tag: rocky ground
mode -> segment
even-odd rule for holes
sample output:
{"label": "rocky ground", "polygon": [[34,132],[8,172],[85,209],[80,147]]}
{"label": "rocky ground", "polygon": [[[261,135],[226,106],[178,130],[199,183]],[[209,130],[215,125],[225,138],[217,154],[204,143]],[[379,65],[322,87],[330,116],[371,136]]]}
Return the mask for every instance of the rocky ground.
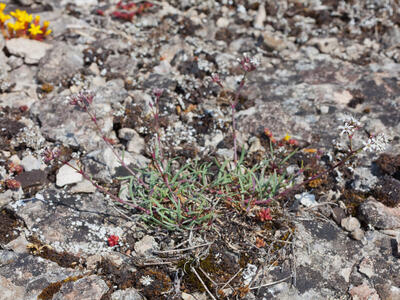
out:
{"label": "rocky ground", "polygon": [[[0,34],[0,170],[1,182],[0,207],[0,299],[400,299],[400,83],[400,5],[394,0],[339,1],[323,0],[218,0],[177,0],[140,2],[144,10],[127,21],[114,0],[21,0],[1,2],[8,4],[5,12],[21,8],[50,22],[52,34],[43,42],[24,39],[4,39]],[[132,166],[147,167],[151,158],[149,147],[154,141],[153,125],[148,117],[154,88],[162,88],[160,124],[164,146],[170,157],[179,157],[178,163],[197,157],[201,159],[233,157],[229,100],[209,78],[217,72],[229,88],[236,89],[242,73],[237,60],[245,54],[260,61],[257,70],[249,74],[247,84],[241,93],[237,116],[238,144],[251,151],[253,161],[269,152],[264,129],[268,128],[278,140],[289,134],[298,141],[301,151],[297,159],[311,161],[311,149],[320,149],[324,155],[316,164],[323,169],[332,165],[340,155],[340,120],[346,113],[356,116],[364,126],[353,139],[360,146],[369,134],[384,133],[392,139],[384,154],[361,152],[357,159],[324,177],[318,184],[306,186],[282,199],[269,222],[260,222],[229,207],[219,206],[216,220],[207,230],[174,232],[142,223],[139,212],[117,204],[68,167],[45,163],[42,156],[45,149],[61,146],[65,159],[80,162],[99,184],[117,194],[120,185],[116,177],[122,173],[118,163],[84,112],[70,105],[70,97],[81,90],[91,90],[95,94],[93,105],[104,134],[115,142],[115,150],[126,149],[125,160]],[[294,159],[288,168],[299,168]]]}

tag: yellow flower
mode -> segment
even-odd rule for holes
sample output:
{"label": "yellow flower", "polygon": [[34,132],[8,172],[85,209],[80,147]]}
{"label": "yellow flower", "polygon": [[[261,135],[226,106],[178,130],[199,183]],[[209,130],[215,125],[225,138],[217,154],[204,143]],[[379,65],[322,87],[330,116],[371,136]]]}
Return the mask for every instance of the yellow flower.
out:
{"label": "yellow flower", "polygon": [[5,9],[6,5],[5,3],[0,3],[0,12],[1,12]]}
{"label": "yellow flower", "polygon": [[25,11],[22,12],[22,13],[19,21],[23,23],[28,23],[32,22],[33,18],[34,17],[30,14],[29,14]]}
{"label": "yellow flower", "polygon": [[8,25],[7,26],[9,30],[9,31],[13,31],[14,29],[15,24],[10,22],[6,24]]}
{"label": "yellow flower", "polygon": [[25,28],[25,24],[22,22],[17,22],[19,21],[15,22],[15,25],[14,30],[16,31],[20,30],[24,30]]}
{"label": "yellow flower", "polygon": [[16,11],[14,12],[9,13],[14,17],[20,22],[24,23],[28,23],[32,22],[33,18],[34,17],[26,12],[27,11],[21,11],[23,10],[16,9]]}
{"label": "yellow flower", "polygon": [[290,140],[291,136],[288,134],[286,134],[284,138],[283,139],[283,140],[288,141]]}
{"label": "yellow flower", "polygon": [[11,16],[4,14],[0,9],[0,24],[4,24],[5,22],[6,21],[11,18]]}
{"label": "yellow flower", "polygon": [[38,14],[36,17],[35,15],[34,23],[37,24],[40,22],[40,17]]}
{"label": "yellow flower", "polygon": [[49,21],[44,21],[43,24],[43,28],[46,29],[47,29],[50,23]]}
{"label": "yellow flower", "polygon": [[40,25],[37,25],[31,24],[29,29],[28,30],[32,36],[36,36],[38,34],[43,34],[43,32],[40,28]]}
{"label": "yellow flower", "polygon": [[9,30],[13,30],[17,32],[17,31],[25,29],[25,25],[23,23],[16,21],[18,22],[12,23],[11,22],[7,23],[7,25]]}
{"label": "yellow flower", "polygon": [[20,17],[22,13],[22,11],[18,9],[15,10],[17,11],[11,12],[10,13],[11,15],[18,20],[19,20]]}
{"label": "yellow flower", "polygon": [[51,34],[52,30],[51,29],[47,29],[49,30],[46,30],[45,34],[46,36]]}

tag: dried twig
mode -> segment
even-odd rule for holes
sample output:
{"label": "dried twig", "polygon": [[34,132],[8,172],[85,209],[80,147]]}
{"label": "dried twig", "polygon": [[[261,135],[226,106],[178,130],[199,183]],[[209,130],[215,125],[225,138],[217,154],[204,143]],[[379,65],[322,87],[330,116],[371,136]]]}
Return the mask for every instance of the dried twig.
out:
{"label": "dried twig", "polygon": [[250,288],[250,290],[259,289],[259,288],[272,286],[279,283],[286,281],[286,280],[291,278],[291,276],[288,276],[284,278],[277,281],[265,284],[262,284],[262,285]]}
{"label": "dried twig", "polygon": [[204,287],[206,291],[210,296],[213,300],[217,300],[209,290],[202,279],[201,278],[195,269],[195,268],[191,266],[191,270],[196,276],[203,286]]}
{"label": "dried twig", "polygon": [[153,251],[153,253],[160,254],[171,253],[178,252],[182,252],[198,248],[211,245],[214,242],[210,242],[208,243],[202,244],[189,247],[181,249],[175,249],[160,251]]}
{"label": "dried twig", "polygon": [[338,206],[338,204],[333,202],[322,202],[324,203],[319,203],[311,206],[309,207],[304,208],[301,210],[306,211],[311,210],[318,207],[326,205],[334,205]]}
{"label": "dried twig", "polygon": [[218,284],[213,280],[212,279],[199,265],[198,267],[199,269],[204,275],[209,281],[210,279],[210,281],[213,285],[217,286]]}
{"label": "dried twig", "polygon": [[291,246],[292,254],[292,262],[291,266],[292,272],[292,282],[293,286],[296,286],[297,280],[297,271],[296,267],[297,263],[296,262],[295,248],[295,244],[294,242]]}
{"label": "dried twig", "polygon": [[240,270],[232,276],[220,289],[221,290],[225,288],[236,276],[242,272],[244,268],[240,268],[242,269],[238,269]]}

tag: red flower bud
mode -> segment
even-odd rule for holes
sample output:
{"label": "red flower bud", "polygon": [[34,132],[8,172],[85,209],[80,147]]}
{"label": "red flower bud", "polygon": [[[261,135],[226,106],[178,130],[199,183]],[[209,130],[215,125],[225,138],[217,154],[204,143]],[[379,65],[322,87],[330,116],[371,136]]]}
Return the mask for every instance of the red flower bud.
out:
{"label": "red flower bud", "polygon": [[110,235],[108,238],[108,245],[111,247],[116,246],[118,244],[119,238],[118,236],[114,235]]}
{"label": "red flower bud", "polygon": [[8,188],[12,190],[17,190],[21,187],[21,183],[18,181],[14,179],[9,179],[5,181],[7,188]]}
{"label": "red flower bud", "polygon": [[261,221],[264,222],[268,220],[272,220],[272,217],[270,213],[270,208],[265,208],[260,210],[258,216]]}

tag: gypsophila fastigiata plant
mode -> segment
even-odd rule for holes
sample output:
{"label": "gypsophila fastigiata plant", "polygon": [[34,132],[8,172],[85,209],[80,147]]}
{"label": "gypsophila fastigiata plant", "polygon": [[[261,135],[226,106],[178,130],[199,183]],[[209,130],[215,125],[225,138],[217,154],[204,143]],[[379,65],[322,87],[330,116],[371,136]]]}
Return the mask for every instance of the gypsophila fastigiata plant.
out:
{"label": "gypsophila fastigiata plant", "polygon": [[[319,170],[300,182],[295,183],[298,176],[310,167],[301,165],[295,174],[289,175],[286,171],[287,162],[297,151],[298,142],[287,135],[278,142],[267,128],[263,131],[271,147],[263,160],[251,165],[246,161],[246,152],[243,147],[239,153],[236,136],[236,107],[249,72],[256,70],[258,63],[246,56],[238,61],[244,73],[230,101],[231,125],[234,147],[233,157],[222,162],[201,163],[196,160],[189,160],[177,169],[173,167],[174,159],[168,159],[162,140],[163,133],[160,124],[160,113],[159,104],[164,90],[154,89],[154,103],[150,104],[154,127],[154,142],[151,146],[151,163],[145,168],[132,168],[124,163],[124,157],[115,148],[111,140],[106,137],[99,124],[95,112],[90,108],[95,96],[89,92],[82,92],[71,97],[70,103],[88,114],[98,133],[117,158],[122,166],[129,172],[129,176],[117,178],[122,182],[127,182],[127,189],[120,192],[127,192],[128,199],[122,199],[121,194],[117,196],[95,182],[79,163],[75,164],[65,160],[60,162],[73,168],[98,189],[123,205],[135,209],[147,223],[173,231],[195,230],[207,227],[227,208],[264,222],[272,220],[279,205],[279,200],[297,190],[326,175],[363,151],[379,152],[384,150],[389,140],[384,134],[370,135],[361,145],[354,145],[353,137],[363,125],[352,116],[344,116],[343,125],[339,126],[340,136],[346,138],[347,147],[344,151],[344,156],[327,169]],[[46,161],[60,159],[56,148],[43,153]],[[224,85],[218,74],[213,74],[211,80],[223,90]],[[286,148],[280,156],[276,155],[275,149]],[[320,159],[321,153],[317,150],[315,159]]]}

